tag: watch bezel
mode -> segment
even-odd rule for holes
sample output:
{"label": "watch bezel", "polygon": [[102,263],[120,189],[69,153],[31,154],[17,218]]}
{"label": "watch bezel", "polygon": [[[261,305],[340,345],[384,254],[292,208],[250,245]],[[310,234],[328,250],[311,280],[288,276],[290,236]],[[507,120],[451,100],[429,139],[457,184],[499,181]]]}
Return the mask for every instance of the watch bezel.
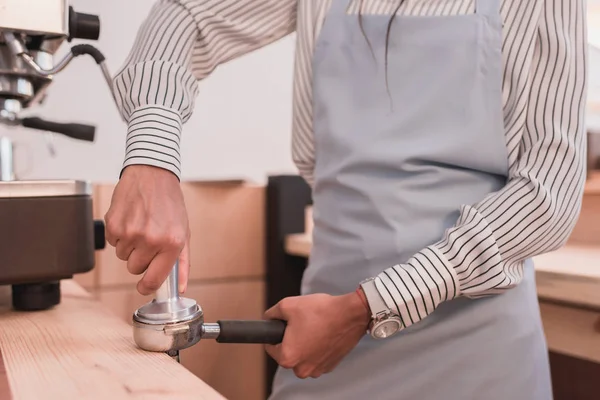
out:
{"label": "watch bezel", "polygon": [[[376,339],[385,339],[395,335],[402,329],[403,324],[398,314],[396,313],[388,307],[375,285],[376,278],[368,278],[363,280],[360,285],[367,300],[371,313],[371,320],[369,324],[368,334]],[[396,323],[396,330],[389,335],[384,337],[378,337],[374,333],[382,323]]]}
{"label": "watch bezel", "polygon": [[[383,318],[373,319],[370,325],[369,333],[371,337],[378,340],[387,339],[395,335],[399,332],[402,327],[402,323],[398,317],[391,313],[389,313]],[[392,323],[396,324],[396,329],[389,335],[383,337],[381,336],[377,336],[375,333],[378,327],[384,324],[389,324]]]}

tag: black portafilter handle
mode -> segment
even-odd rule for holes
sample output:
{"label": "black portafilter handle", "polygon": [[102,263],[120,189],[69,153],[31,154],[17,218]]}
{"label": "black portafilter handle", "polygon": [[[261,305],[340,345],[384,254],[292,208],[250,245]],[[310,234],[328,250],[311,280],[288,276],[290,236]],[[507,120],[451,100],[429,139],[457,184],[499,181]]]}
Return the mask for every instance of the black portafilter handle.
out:
{"label": "black portafilter handle", "polygon": [[286,322],[279,320],[221,320],[216,322],[220,325],[220,334],[215,340],[220,343],[233,343],[256,344],[278,344],[282,342],[286,327]]}
{"label": "black portafilter handle", "polygon": [[44,120],[38,117],[29,117],[21,119],[21,125],[27,128],[48,131],[58,133],[74,139],[93,142],[95,137],[95,126],[75,123],[58,123]]}

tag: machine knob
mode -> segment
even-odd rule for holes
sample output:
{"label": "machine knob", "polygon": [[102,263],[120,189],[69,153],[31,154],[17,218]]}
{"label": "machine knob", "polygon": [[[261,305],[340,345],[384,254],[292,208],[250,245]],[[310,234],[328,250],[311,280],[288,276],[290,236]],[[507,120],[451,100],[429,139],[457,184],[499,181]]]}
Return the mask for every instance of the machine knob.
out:
{"label": "machine knob", "polygon": [[106,241],[105,236],[105,225],[103,221],[101,220],[94,220],[94,236],[95,250],[101,250],[105,248]]}
{"label": "machine knob", "polygon": [[77,39],[98,40],[100,33],[100,24],[99,17],[95,15],[75,12],[71,5],[69,8],[69,42],[73,39]]}

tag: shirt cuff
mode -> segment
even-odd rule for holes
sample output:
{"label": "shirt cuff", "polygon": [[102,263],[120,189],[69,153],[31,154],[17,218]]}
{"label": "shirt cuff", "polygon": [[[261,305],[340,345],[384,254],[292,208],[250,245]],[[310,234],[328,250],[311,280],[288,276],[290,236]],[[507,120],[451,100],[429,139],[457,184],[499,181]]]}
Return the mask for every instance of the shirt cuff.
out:
{"label": "shirt cuff", "polygon": [[162,106],[149,105],[135,109],[129,118],[126,143],[125,158],[122,169],[132,165],[149,165],[165,169],[175,174],[181,181],[181,162],[180,143],[183,123],[179,113]]}
{"label": "shirt cuff", "polygon": [[410,259],[407,263],[394,266],[384,271],[376,277],[376,286],[380,294],[389,308],[398,313],[404,328],[411,326],[423,319],[435,310],[440,303],[456,298],[460,295],[460,288],[456,272],[439,249],[434,246],[429,246]]}

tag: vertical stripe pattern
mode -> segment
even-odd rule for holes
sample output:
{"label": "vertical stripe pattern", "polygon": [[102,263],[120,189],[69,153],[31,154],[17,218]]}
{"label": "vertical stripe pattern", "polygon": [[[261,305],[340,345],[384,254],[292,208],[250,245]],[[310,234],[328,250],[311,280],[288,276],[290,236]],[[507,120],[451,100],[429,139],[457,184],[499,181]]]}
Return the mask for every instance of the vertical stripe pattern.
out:
{"label": "vertical stripe pattern", "polygon": [[[505,187],[476,204],[463,204],[457,222],[439,241],[382,272],[377,278],[377,287],[388,306],[397,311],[406,327],[424,318],[442,302],[461,296],[475,298],[500,293],[517,285],[522,280],[524,260],[558,248],[565,243],[579,215],[585,178],[585,102],[587,90],[586,0],[503,0],[501,13],[504,21],[503,44],[503,94],[505,134],[510,178]],[[221,64],[271,43],[295,31],[297,35],[293,95],[292,157],[302,176],[312,185],[315,154],[312,119],[312,53],[322,24],[333,0],[161,0],[156,3],[140,30],[133,47],[122,69],[115,77],[115,85],[123,117],[128,124],[125,165],[146,164],[164,167],[180,177],[181,165],[179,144],[183,125],[190,117],[198,91],[197,82],[206,77]],[[399,0],[354,0],[347,13],[390,15],[439,17],[466,14],[475,12],[475,0],[405,0],[399,9]]]}

